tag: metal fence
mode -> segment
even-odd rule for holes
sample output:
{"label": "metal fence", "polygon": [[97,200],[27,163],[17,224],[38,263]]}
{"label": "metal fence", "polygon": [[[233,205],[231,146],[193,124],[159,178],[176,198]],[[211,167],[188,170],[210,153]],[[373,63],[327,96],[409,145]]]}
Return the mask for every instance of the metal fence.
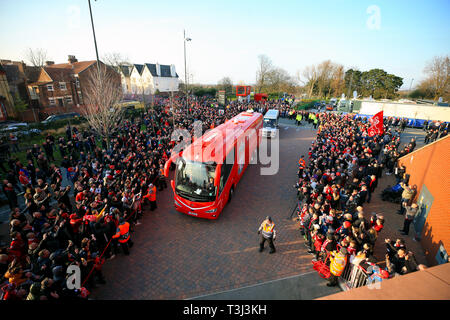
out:
{"label": "metal fence", "polygon": [[368,276],[362,267],[355,265],[351,263],[348,263],[345,268],[340,278],[344,290],[348,290],[360,287],[367,285],[367,282]]}

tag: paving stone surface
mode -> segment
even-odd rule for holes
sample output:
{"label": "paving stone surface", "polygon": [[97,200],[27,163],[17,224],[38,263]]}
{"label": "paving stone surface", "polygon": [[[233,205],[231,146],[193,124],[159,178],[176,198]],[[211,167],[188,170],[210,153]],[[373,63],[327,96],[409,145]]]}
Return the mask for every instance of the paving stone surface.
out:
{"label": "paving stone surface", "polygon": [[[135,244],[129,256],[119,255],[104,265],[104,273],[108,284],[96,288],[92,294],[93,299],[135,300],[140,299],[187,299],[230,291],[248,286],[253,288],[259,284],[309,273],[313,271],[311,261],[312,256],[308,254],[298,230],[298,223],[288,218],[295,204],[296,192],[293,187],[299,155],[307,154],[311,142],[315,137],[315,131],[308,127],[297,127],[284,120],[280,126],[280,169],[275,176],[265,176],[260,174],[260,165],[250,165],[237,187],[233,198],[217,220],[205,220],[185,215],[176,211],[173,205],[173,193],[170,187],[157,195],[158,208],[155,212],[146,211],[141,225],[137,226],[132,236]],[[384,175],[380,181],[371,203],[364,205],[366,216],[372,212],[381,213],[385,216],[386,222],[375,247],[375,255],[380,259],[384,258],[385,251],[384,238],[394,239],[401,236],[397,230],[403,226],[403,217],[396,214],[399,205],[382,201],[379,195],[386,186],[395,184],[394,177]],[[257,231],[260,224],[266,215],[271,215],[276,224],[277,236],[275,243],[277,250],[275,254],[269,255],[267,247],[263,253],[258,252],[259,237]],[[409,249],[414,252],[419,263],[425,263],[425,257],[419,242],[413,241],[414,231],[412,225],[410,236],[403,236]],[[319,277],[310,276],[311,281],[316,281],[318,286],[324,286],[325,281]],[[286,297],[287,293],[280,292],[280,297]],[[276,298],[277,292],[267,295]],[[283,286],[273,286],[281,291]],[[410,141],[408,136],[403,142]]]}
{"label": "paving stone surface", "polygon": [[[297,131],[295,127],[283,124],[280,128],[280,168],[278,174],[271,176],[260,175],[260,165],[249,166],[237,187],[232,201],[228,204],[217,220],[205,220],[185,215],[176,211],[173,205],[173,193],[170,187],[159,193],[157,198],[158,208],[154,212],[146,211],[141,225],[137,226],[132,236],[135,244],[129,257],[119,255],[104,265],[104,273],[108,283],[94,290],[92,297],[98,299],[183,299],[241,287],[300,274],[311,271],[311,255],[308,254],[298,231],[298,225],[288,218],[295,204],[295,193],[294,185],[298,159],[301,154],[306,154],[311,143],[315,136],[315,130],[303,127]],[[261,222],[267,215],[271,215],[276,224],[277,236],[275,243],[277,250],[276,254],[269,254],[267,247],[262,253],[258,252],[259,237],[257,231]]]}

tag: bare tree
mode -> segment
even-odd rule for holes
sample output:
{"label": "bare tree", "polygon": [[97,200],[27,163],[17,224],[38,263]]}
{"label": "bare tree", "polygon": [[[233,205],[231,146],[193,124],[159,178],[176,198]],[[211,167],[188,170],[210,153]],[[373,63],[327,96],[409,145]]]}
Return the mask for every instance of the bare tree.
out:
{"label": "bare tree", "polygon": [[318,75],[317,87],[319,96],[325,96],[328,94],[330,87],[331,80],[332,78],[333,70],[335,66],[330,60],[326,60],[318,65],[317,67]]}
{"label": "bare tree", "polygon": [[226,94],[231,94],[233,86],[233,83],[232,81],[229,77],[225,77],[220,80],[219,79],[218,85],[218,89],[227,91],[226,92]]}
{"label": "bare tree", "polygon": [[259,55],[258,57],[259,63],[257,72],[256,77],[256,87],[259,94],[267,85],[269,73],[273,70],[273,66],[272,62],[268,56],[264,55]]}
{"label": "bare tree", "polygon": [[[315,65],[310,65],[312,66],[307,66],[303,71],[303,75],[306,81],[305,85],[307,90],[307,94],[309,98],[312,97],[313,92],[314,88],[315,87],[318,80],[318,73]],[[298,72],[298,76],[300,82],[300,75]]]}
{"label": "bare tree", "polygon": [[40,48],[34,49],[28,48],[26,53],[26,57],[33,66],[38,67],[40,68],[44,66],[46,61],[48,60],[48,58],[46,50]]}
{"label": "bare tree", "polygon": [[267,86],[270,92],[286,92],[291,93],[294,91],[295,83],[291,76],[289,75],[287,71],[279,67],[275,67],[268,73],[267,78],[267,82],[268,82]]}
{"label": "bare tree", "polygon": [[[308,97],[316,96],[323,97],[327,96],[333,93],[342,92],[344,89],[345,84],[344,77],[344,68],[342,65],[336,64],[329,60],[327,60],[317,65],[306,66],[302,73],[298,72],[297,77],[300,82],[304,84]],[[301,75],[303,75],[303,80],[301,76]]]}
{"label": "bare tree", "polygon": [[86,106],[84,114],[90,126],[102,137],[106,139],[108,148],[110,147],[110,139],[112,135],[117,129],[122,119],[123,113],[123,108],[117,105],[122,98],[122,91],[120,85],[120,79],[116,73],[109,67],[101,63],[98,70],[95,67],[90,70],[89,75],[85,89],[85,96]]}
{"label": "bare tree", "polygon": [[344,94],[345,84],[345,80],[344,78],[345,74],[344,70],[344,66],[338,64],[334,66],[332,73],[331,83],[330,86],[331,88],[330,93],[334,96],[340,96],[343,92]]}
{"label": "bare tree", "polygon": [[103,61],[108,65],[116,69],[123,65],[132,65],[129,61],[128,57],[122,55],[121,53],[117,52],[112,52],[110,53],[106,53],[102,58]]}
{"label": "bare tree", "polygon": [[440,97],[448,98],[450,94],[450,58],[447,54],[447,56],[437,56],[430,60],[423,71],[427,74],[427,78],[423,82],[424,84],[428,84],[430,91],[434,92],[434,100],[436,100]]}

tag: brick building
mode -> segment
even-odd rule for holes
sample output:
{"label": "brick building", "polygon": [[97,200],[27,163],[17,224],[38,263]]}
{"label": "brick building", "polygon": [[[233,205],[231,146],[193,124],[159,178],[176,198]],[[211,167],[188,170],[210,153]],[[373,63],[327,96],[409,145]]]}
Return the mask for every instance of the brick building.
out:
{"label": "brick building", "polygon": [[[29,108],[36,108],[39,106],[33,104],[28,93],[27,86],[30,83],[36,81],[39,75],[40,67],[28,66],[22,61],[14,61],[2,59],[0,60],[0,64],[2,68],[5,73],[7,82],[9,88],[9,92],[12,98],[12,102],[11,106],[14,106],[15,103],[21,101],[28,105]],[[22,120],[22,114],[13,110],[12,112],[8,112],[8,114],[5,114],[5,118],[10,117],[14,117]]]}
{"label": "brick building", "polygon": [[[79,61],[73,56],[69,56],[68,63],[55,64],[51,61],[47,61],[45,66],[41,68],[37,81],[28,85],[28,90],[31,100],[39,105],[39,116],[41,119],[45,118],[49,115],[62,113],[75,112],[81,112],[85,102],[85,90],[90,76],[90,72],[96,72],[97,64],[97,60],[85,61]],[[108,70],[113,73],[117,80],[120,86],[120,75],[109,66]],[[104,65],[101,61],[100,65]]]}
{"label": "brick building", "polygon": [[15,116],[14,103],[13,99],[11,95],[11,91],[8,83],[6,73],[2,65],[0,65],[0,121],[2,121],[6,120],[8,116]]}
{"label": "brick building", "polygon": [[410,185],[417,186],[416,200],[420,210],[414,221],[414,228],[416,232],[416,239],[420,241],[425,252],[428,264],[430,266],[436,265],[444,262],[450,249],[450,141],[450,136],[446,136],[407,155],[399,159],[399,164],[406,166],[406,171],[410,176]]}

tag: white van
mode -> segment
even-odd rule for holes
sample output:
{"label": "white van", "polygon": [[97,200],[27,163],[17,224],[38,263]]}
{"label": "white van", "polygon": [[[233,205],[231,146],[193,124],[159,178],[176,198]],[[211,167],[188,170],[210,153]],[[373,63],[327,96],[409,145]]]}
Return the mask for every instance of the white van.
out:
{"label": "white van", "polygon": [[278,128],[279,114],[279,110],[271,109],[267,111],[268,112],[264,115],[263,122],[262,136],[265,137],[275,138],[277,134]]}

